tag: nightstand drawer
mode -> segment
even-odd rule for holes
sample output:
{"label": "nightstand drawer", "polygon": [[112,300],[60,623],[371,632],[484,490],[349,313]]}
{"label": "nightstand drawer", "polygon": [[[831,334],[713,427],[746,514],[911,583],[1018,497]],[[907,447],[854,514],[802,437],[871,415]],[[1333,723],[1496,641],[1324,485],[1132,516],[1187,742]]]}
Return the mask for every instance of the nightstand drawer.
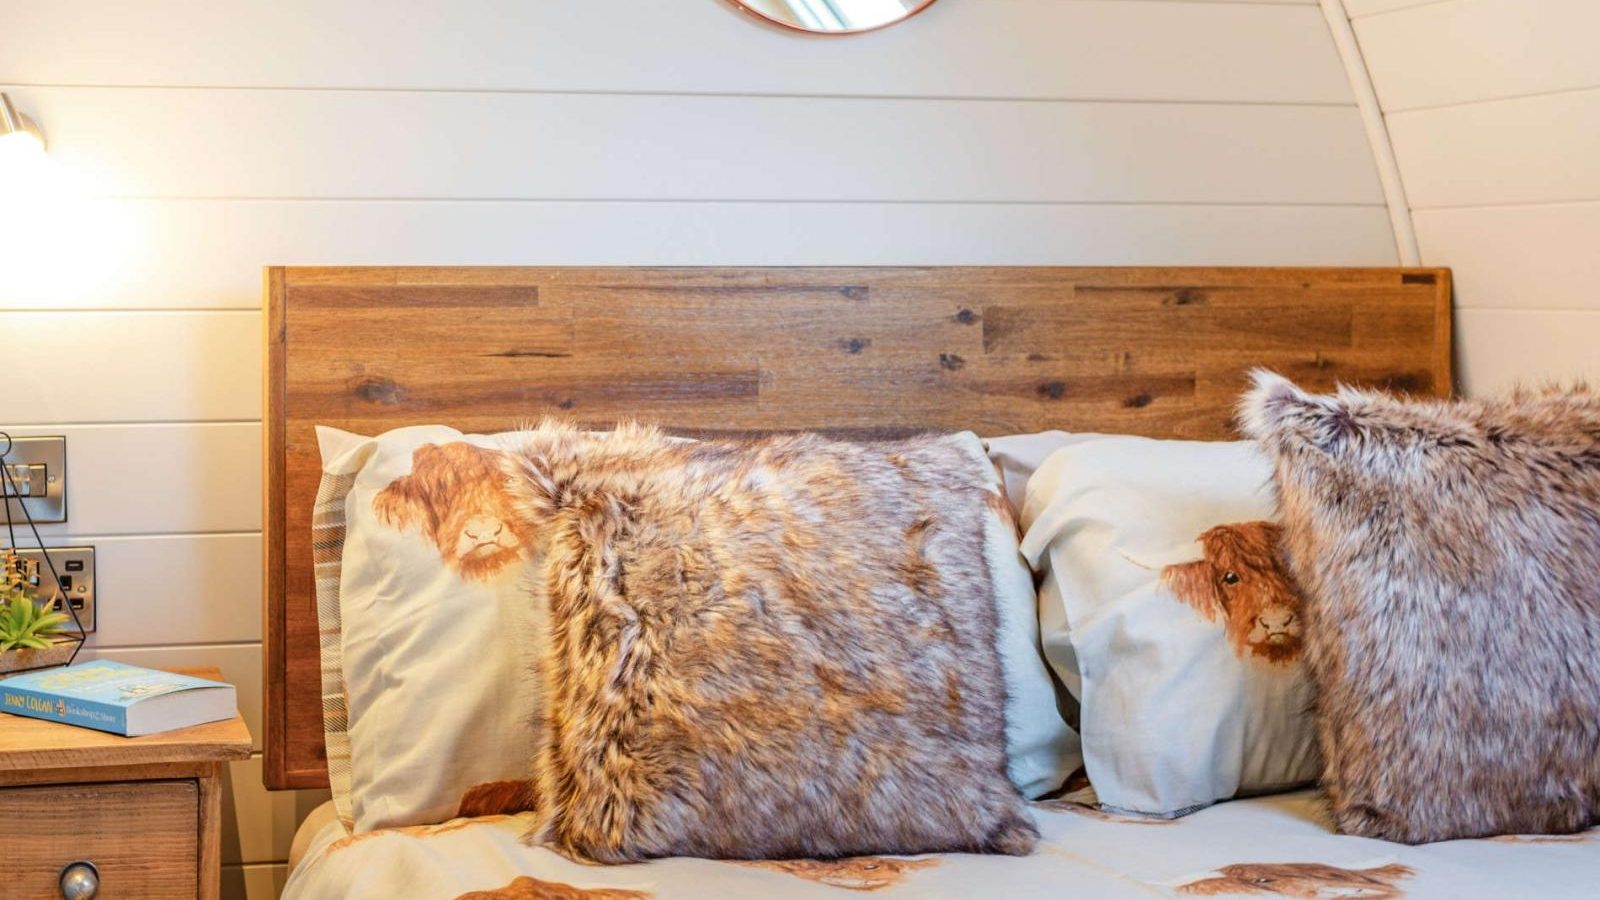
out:
{"label": "nightstand drawer", "polygon": [[193,780],[168,780],[0,789],[0,846],[4,846],[4,889],[6,898],[60,898],[58,880],[62,867],[79,860],[93,863],[99,871],[99,898],[193,898],[198,887],[199,789]]}

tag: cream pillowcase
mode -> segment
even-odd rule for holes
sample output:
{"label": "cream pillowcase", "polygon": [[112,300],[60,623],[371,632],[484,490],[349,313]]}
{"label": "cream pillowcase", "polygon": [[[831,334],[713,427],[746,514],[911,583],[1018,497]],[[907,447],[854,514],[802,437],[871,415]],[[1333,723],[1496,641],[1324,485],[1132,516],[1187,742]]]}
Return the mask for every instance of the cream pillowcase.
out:
{"label": "cream pillowcase", "polygon": [[1026,485],[1034,473],[1051,454],[1060,448],[1100,436],[1087,433],[1070,433],[1054,430],[1042,432],[986,438],[983,442],[986,453],[1000,475],[1006,496],[1019,518],[1024,503]]}
{"label": "cream pillowcase", "polygon": [[[1070,727],[1059,709],[1055,686],[1041,653],[1037,598],[1032,572],[1022,558],[1019,545],[1019,525],[1011,516],[1011,506],[1008,500],[1004,510],[989,508],[985,517],[987,563],[995,588],[998,618],[997,640],[1007,692],[1006,714],[1008,763],[1011,780],[1026,797],[1035,798],[1057,789],[1083,764],[1078,734]],[[962,436],[962,446],[978,465],[988,465],[997,469],[996,492],[1004,497],[1006,488],[1004,470],[989,447],[968,432]]]}
{"label": "cream pillowcase", "polygon": [[[330,779],[340,811],[355,832],[527,808],[536,722],[543,704],[541,682],[524,674],[533,667],[541,630],[524,581],[529,577],[522,553],[525,540],[507,506],[499,460],[517,435],[476,436],[439,426],[419,426],[368,439],[319,428],[325,454],[324,494],[331,476],[349,485],[343,500],[344,536],[336,588],[338,663],[347,713],[347,779],[336,777],[336,735],[329,735]],[[335,587],[319,576],[319,609],[326,589]]]}
{"label": "cream pillowcase", "polygon": [[[326,741],[332,792],[341,817],[353,831],[439,822],[461,815],[516,811],[533,803],[527,787],[545,699],[542,679],[530,678],[548,633],[543,610],[530,600],[527,538],[507,508],[500,459],[527,437],[525,432],[469,436],[444,426],[416,426],[369,437],[319,427],[325,469],[314,515],[319,623],[321,631]],[[1077,736],[1058,712],[1054,687],[1040,651],[1036,600],[1031,573],[1019,554],[1016,525],[1002,508],[985,511],[987,566],[997,596],[997,639],[1006,691],[1008,775],[1029,798],[1052,791],[1082,764]],[[962,444],[979,464],[989,464],[979,441],[969,435]]]}
{"label": "cream pillowcase", "polygon": [[1029,480],[1023,512],[1023,554],[1042,576],[1039,598],[1044,653],[1078,703],[1086,772],[1103,806],[1122,812],[1173,817],[1233,796],[1286,789],[1316,780],[1320,768],[1309,710],[1310,692],[1298,660],[1301,640],[1298,593],[1277,555],[1270,467],[1251,444],[1186,442],[1103,435],[1056,450]]}

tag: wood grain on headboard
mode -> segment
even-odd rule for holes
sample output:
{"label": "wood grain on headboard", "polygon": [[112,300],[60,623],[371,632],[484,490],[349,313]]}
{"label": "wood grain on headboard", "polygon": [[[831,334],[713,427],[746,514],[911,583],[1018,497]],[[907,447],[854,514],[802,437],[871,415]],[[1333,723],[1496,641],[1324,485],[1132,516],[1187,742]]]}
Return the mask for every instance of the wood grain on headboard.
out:
{"label": "wood grain on headboard", "polygon": [[1232,406],[1250,366],[1269,366],[1315,389],[1341,380],[1442,395],[1451,387],[1449,272],[1437,269],[1073,269],[1053,268],[795,269],[463,268],[272,268],[267,271],[265,444],[266,782],[272,789],[326,786],[309,522],[320,471],[314,423],[370,434],[407,424],[437,423],[488,433],[548,413],[599,426],[632,416],[698,435],[816,428],[865,437],[931,429],[971,429],[987,436],[1057,428],[1207,439],[1228,438]]}

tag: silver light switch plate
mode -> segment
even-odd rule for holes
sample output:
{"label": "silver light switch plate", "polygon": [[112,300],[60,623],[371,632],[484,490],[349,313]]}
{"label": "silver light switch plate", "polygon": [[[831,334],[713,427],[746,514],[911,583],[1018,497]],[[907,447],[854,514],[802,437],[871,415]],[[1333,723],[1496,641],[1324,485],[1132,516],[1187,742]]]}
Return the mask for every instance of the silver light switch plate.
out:
{"label": "silver light switch plate", "polygon": [[56,523],[67,521],[65,449],[65,438],[57,436],[41,437],[13,437],[11,448],[3,463],[10,470],[10,483],[0,478],[0,491],[6,498],[10,513],[19,526],[24,528],[23,504],[36,523]]}
{"label": "silver light switch plate", "polygon": [[[91,546],[48,546],[49,558],[54,567],[54,574],[45,562],[43,551],[33,547],[20,547],[15,551],[28,567],[29,572],[37,577],[36,596],[40,598],[55,598],[51,609],[70,615],[75,611],[85,633],[95,632],[95,549]],[[68,622],[64,630],[76,631],[72,624]],[[56,592],[58,585],[61,589],[58,597]]]}

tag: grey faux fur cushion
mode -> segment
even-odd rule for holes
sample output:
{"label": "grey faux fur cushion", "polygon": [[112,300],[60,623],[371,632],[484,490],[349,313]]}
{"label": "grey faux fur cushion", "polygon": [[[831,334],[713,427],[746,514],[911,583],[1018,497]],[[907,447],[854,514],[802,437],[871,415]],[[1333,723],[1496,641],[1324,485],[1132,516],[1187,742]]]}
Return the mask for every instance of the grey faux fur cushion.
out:
{"label": "grey faux fur cushion", "polygon": [[674,443],[655,430],[630,426],[599,436],[545,423],[513,457],[510,490],[533,531],[549,617],[547,736],[535,762],[542,823],[534,837],[576,857],[609,862],[675,855],[727,858],[787,858],[946,851],[1030,852],[1038,832],[1007,775],[1004,711],[1007,697],[996,644],[996,608],[982,541],[984,506],[1006,503],[974,437],[956,436],[849,445],[812,436],[779,437],[748,443]]}
{"label": "grey faux fur cushion", "polygon": [[1317,716],[1328,790],[1341,831],[1411,843],[1508,833],[1573,832],[1600,821],[1600,398],[1585,391],[1524,393],[1485,402],[1415,402],[1348,389],[1331,396],[1308,395],[1277,376],[1259,372],[1240,419],[1274,462],[1290,565],[1305,593],[1307,663],[1318,689]]}

